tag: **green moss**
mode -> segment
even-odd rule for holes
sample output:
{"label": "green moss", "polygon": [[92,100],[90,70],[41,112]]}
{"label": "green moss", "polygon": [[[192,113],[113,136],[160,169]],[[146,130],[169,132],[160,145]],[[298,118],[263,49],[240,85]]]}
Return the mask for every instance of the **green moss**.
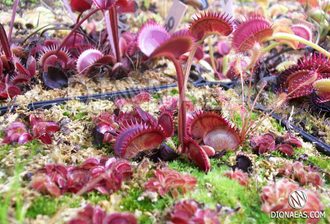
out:
{"label": "green moss", "polygon": [[162,94],[156,93],[151,95],[153,96],[152,97],[156,99],[160,99],[161,95]]}
{"label": "green moss", "polygon": [[252,112],[251,115],[251,120],[256,120],[256,118],[257,118],[259,114],[254,112]]}
{"label": "green moss", "polygon": [[88,113],[86,112],[78,112],[80,113],[76,113],[74,117],[74,120],[83,120],[84,117],[88,115]]}
{"label": "green moss", "polygon": [[179,144],[179,139],[177,135],[175,135],[171,137],[172,140],[177,147]]}
{"label": "green moss", "polygon": [[13,1],[9,0],[8,0],[5,2],[7,6],[9,6],[13,5]]}
{"label": "green moss", "polygon": [[6,157],[13,146],[9,144],[7,144],[0,147],[0,160],[1,160]]}
{"label": "green moss", "polygon": [[237,127],[241,128],[242,126],[242,121],[241,117],[239,113],[235,112],[233,116],[234,120],[234,124],[235,123]]}
{"label": "green moss", "polygon": [[0,138],[2,138],[2,139],[6,137],[6,132],[4,131],[0,131]]}
{"label": "green moss", "polygon": [[40,151],[37,149],[40,149],[39,144],[36,140],[26,144],[31,150],[30,155],[23,159],[17,153],[16,155],[15,160],[14,174],[9,190],[4,195],[0,195],[0,223],[8,223],[8,217],[9,213],[8,212],[10,205],[11,200],[13,194],[16,197],[14,214],[11,214],[11,216],[15,215],[15,217],[18,223],[22,223],[25,218],[26,214],[26,210],[24,208],[25,205],[24,200],[19,189],[21,188],[21,184],[19,176],[32,157],[36,155]]}
{"label": "green moss", "polygon": [[[218,204],[233,208],[241,206],[240,210],[235,215],[230,218],[230,223],[248,223],[252,220],[256,220],[256,223],[270,223],[271,220],[267,214],[261,211],[261,206],[259,196],[260,193],[252,183],[252,188],[247,188],[238,184],[238,182],[230,179],[223,176],[223,172],[231,169],[227,166],[217,166],[219,159],[211,159],[212,171],[206,174],[198,168],[178,160],[169,163],[169,167],[180,172],[187,172],[198,178],[198,189],[187,193],[184,197],[196,199],[198,201],[208,204],[210,208],[214,208]],[[225,161],[232,153],[228,151],[228,155],[224,156],[220,159]],[[206,188],[206,183],[212,184],[210,189]]]}
{"label": "green moss", "polygon": [[[60,208],[63,206],[71,199],[72,195],[68,194],[65,194],[59,198],[55,198],[48,196],[41,196],[33,200],[32,204],[28,210],[27,211],[27,217],[32,218],[36,218],[36,216],[40,214],[43,215],[53,216],[58,210]],[[73,203],[69,206],[70,208],[81,207],[81,199],[77,199],[73,201]]]}
{"label": "green moss", "polygon": [[[40,148],[40,144],[38,140],[33,140],[33,141],[26,143],[25,146],[27,146],[33,153],[37,153],[40,152],[43,156],[44,154],[44,150],[41,146]],[[18,144],[14,145],[10,144],[6,144],[2,146],[0,146],[0,160],[1,160],[7,156],[10,150],[17,148],[17,147],[21,145]]]}
{"label": "green moss", "polygon": [[69,117],[70,118],[71,113],[66,111],[62,114],[65,116]]}
{"label": "green moss", "polygon": [[214,106],[218,106],[220,104],[216,101],[212,101],[212,105]]}
{"label": "green moss", "polygon": [[193,102],[194,106],[197,102],[197,98],[195,96],[191,95],[185,95]]}
{"label": "green moss", "polygon": [[114,151],[114,147],[113,144],[107,143],[108,142],[103,142],[96,146],[96,149],[100,150],[103,148],[107,149],[105,151],[105,152],[108,156],[110,154]]}
{"label": "green moss", "polygon": [[271,152],[271,155],[275,157],[281,157],[285,156],[285,153],[284,153],[279,150],[273,150],[275,151]]}
{"label": "green moss", "polygon": [[233,151],[229,150],[227,150],[226,154],[220,158],[220,160],[225,162],[228,161],[229,157],[233,156],[235,153]]}
{"label": "green moss", "polygon": [[329,171],[330,169],[330,159],[326,158],[325,157],[325,156],[316,156],[312,157],[309,157],[309,161],[313,163],[318,166],[324,170]]}
{"label": "green moss", "polygon": [[277,129],[278,132],[283,132],[284,130],[284,129],[277,120],[271,117],[270,120],[271,124],[272,122],[273,127]]}
{"label": "green moss", "polygon": [[44,154],[44,148],[41,147],[43,146],[41,146],[39,141],[38,140],[34,140],[32,141],[27,143],[23,146],[26,146],[32,151],[36,153],[40,152],[43,156]]}
{"label": "green moss", "polygon": [[173,96],[180,93],[179,92],[177,89],[172,89],[170,92],[170,96]]}
{"label": "green moss", "polygon": [[294,151],[295,154],[300,153],[300,154],[304,154],[306,151],[306,149],[302,147],[300,148],[296,148]]}
{"label": "green moss", "polygon": [[108,201],[110,200],[110,196],[108,195],[101,194],[101,193],[97,191],[93,191],[83,195],[84,199],[85,199],[95,204],[96,204],[101,201]]}
{"label": "green moss", "polygon": [[175,199],[172,198],[168,195],[159,199],[158,201],[153,203],[149,198],[140,201],[136,200],[142,195],[143,191],[142,189],[139,189],[131,187],[127,194],[123,196],[119,207],[121,212],[122,211],[126,211],[134,213],[136,209],[137,210],[141,211],[142,213],[138,220],[139,223],[149,223],[151,224],[153,220],[148,217],[148,216],[143,213],[146,212],[151,212],[151,213],[155,210],[157,210],[161,212],[166,208],[166,206],[173,204],[173,203]]}

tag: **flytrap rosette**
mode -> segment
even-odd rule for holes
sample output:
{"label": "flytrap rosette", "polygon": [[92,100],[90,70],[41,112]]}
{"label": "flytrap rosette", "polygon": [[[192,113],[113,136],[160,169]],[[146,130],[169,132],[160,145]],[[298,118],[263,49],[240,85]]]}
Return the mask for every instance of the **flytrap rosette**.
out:
{"label": "flytrap rosette", "polygon": [[171,192],[171,193],[173,197],[177,197],[179,193],[177,189],[181,189],[182,194],[184,194],[188,191],[192,190],[195,186],[197,183],[197,179],[194,177],[188,174],[182,174],[174,170],[167,167],[165,167],[165,168],[153,170],[153,172],[155,177],[153,177],[149,178],[147,183],[143,184],[146,189],[145,195],[149,192],[157,192],[160,196],[164,196],[169,193]]}
{"label": "flytrap rosette", "polygon": [[11,98],[17,95],[21,95],[21,90],[16,86],[11,83],[9,79],[9,75],[7,73],[7,75],[4,82],[0,82],[0,99],[3,98]]}
{"label": "flytrap rosette", "polygon": [[89,204],[85,206],[83,210],[79,211],[76,216],[73,217],[66,223],[71,224],[91,224],[89,223],[98,224],[114,224],[118,223],[127,224],[136,224],[138,223],[137,219],[133,214],[126,212],[117,212],[107,213],[107,211],[102,209],[98,206],[93,207],[93,205]]}
{"label": "flytrap rosette", "polygon": [[42,114],[40,117],[36,117],[34,114],[30,114],[29,117],[29,121],[32,128],[33,133],[33,137],[27,129],[25,124],[20,121],[16,121],[10,124],[9,125],[6,131],[6,136],[1,143],[6,144],[8,144],[12,142],[17,140],[18,144],[24,144],[33,140],[34,139],[40,139],[43,143],[48,144],[52,144],[51,132],[58,132],[60,128],[59,125],[54,122],[46,121],[45,122]]}
{"label": "flytrap rosette", "polygon": [[30,188],[35,190],[44,194],[49,194],[55,197],[58,197],[66,193],[77,193],[85,188],[87,192],[96,190],[103,194],[107,194],[108,195],[120,189],[122,181],[130,179],[132,175],[132,170],[130,164],[127,160],[119,159],[113,157],[109,158],[103,157],[100,159],[94,158],[90,158],[84,161],[81,166],[71,166],[67,167],[57,164],[50,164],[40,170],[35,174],[30,182]]}
{"label": "flytrap rosette", "polygon": [[[324,206],[317,192],[313,190],[309,189],[301,188],[295,183],[291,182],[287,179],[282,179],[276,182],[272,182],[266,186],[262,188],[262,193],[260,194],[260,198],[262,205],[261,210],[267,213],[276,212],[296,212],[297,210],[290,206],[288,199],[291,193],[295,191],[303,191],[308,199],[305,206],[298,211],[304,212],[309,215],[313,211],[324,211]],[[306,223],[317,223],[320,219],[315,219],[309,218]]]}
{"label": "flytrap rosette", "polygon": [[239,169],[235,169],[233,172],[233,170],[229,171],[225,171],[223,174],[224,176],[237,181],[240,185],[248,187],[249,185],[249,178],[248,174],[243,172],[243,171]]}
{"label": "flytrap rosette", "polygon": [[219,208],[220,206],[215,209],[214,210],[209,208],[208,206],[204,206],[204,203],[200,203],[193,199],[182,199],[173,204],[173,205],[167,216],[170,217],[170,221],[168,223],[174,224],[175,223],[179,224],[180,223],[203,223],[216,224],[220,224],[219,217],[220,216],[221,216],[220,212],[221,208]]}

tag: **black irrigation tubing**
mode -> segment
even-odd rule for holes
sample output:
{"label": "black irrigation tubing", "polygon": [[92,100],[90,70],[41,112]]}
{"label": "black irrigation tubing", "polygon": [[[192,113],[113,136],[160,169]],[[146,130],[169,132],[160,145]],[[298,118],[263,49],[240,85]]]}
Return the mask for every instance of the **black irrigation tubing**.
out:
{"label": "black irrigation tubing", "polygon": [[[170,84],[168,85],[164,85],[152,87],[148,87],[142,88],[132,89],[121,91],[109,92],[83,96],[66,97],[66,98],[57,99],[45,101],[41,101],[32,103],[27,106],[28,109],[33,110],[40,108],[44,109],[48,109],[55,105],[59,104],[63,104],[67,101],[72,100],[77,100],[81,102],[87,102],[91,100],[104,99],[113,99],[121,97],[128,98],[135,95],[140,92],[145,91],[155,92],[161,90],[177,86],[177,84]],[[8,106],[3,106],[1,107],[0,108],[0,115],[4,115],[7,111],[8,110]],[[14,108],[18,106],[14,105]]]}
{"label": "black irrigation tubing", "polygon": [[[165,89],[178,86],[176,85],[178,84],[167,84],[169,85],[165,85],[150,87],[131,89],[122,91],[118,91],[103,93],[95,94],[91,95],[81,96],[66,97],[64,98],[45,101],[40,101],[31,103],[26,107],[30,110],[33,110],[41,108],[44,109],[48,109],[55,105],[59,104],[63,104],[67,101],[72,100],[77,100],[81,102],[87,102],[91,100],[102,99],[115,99],[120,97],[127,98],[131,97],[142,91],[155,92]],[[0,109],[0,116],[4,115],[8,110],[10,107],[10,109],[14,109],[19,105],[12,105],[8,106],[1,106]],[[192,83],[195,86],[203,86],[207,84],[210,85],[215,84],[219,84],[217,83],[211,83],[205,82],[201,79],[198,79]],[[220,84],[225,88],[231,88],[232,86],[233,85],[228,86],[224,84]]]}
{"label": "black irrigation tubing", "polygon": [[[149,91],[156,92],[160,90],[177,86],[177,84],[167,84],[169,85],[164,85],[152,87],[148,87],[142,88],[132,89],[121,91],[110,92],[90,95],[69,97],[64,98],[45,101],[41,101],[32,103],[27,106],[30,110],[38,109],[39,108],[48,109],[54,105],[57,104],[63,104],[67,101],[76,99],[82,102],[86,102],[90,100],[99,99],[108,99],[112,98],[125,97],[127,98],[134,95],[139,92],[144,91]],[[202,77],[196,73],[191,72],[190,77],[193,81],[192,82],[193,85],[196,85],[200,83],[203,83],[204,81]],[[9,108],[13,107],[12,109],[16,108],[19,105],[11,105],[9,106],[1,106],[0,109],[0,116],[4,115],[8,110]]]}

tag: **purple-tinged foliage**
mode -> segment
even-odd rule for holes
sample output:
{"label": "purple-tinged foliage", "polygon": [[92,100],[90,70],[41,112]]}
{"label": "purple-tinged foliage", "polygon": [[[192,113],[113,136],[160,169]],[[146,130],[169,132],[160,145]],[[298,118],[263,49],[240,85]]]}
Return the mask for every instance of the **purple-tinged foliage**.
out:
{"label": "purple-tinged foliage", "polygon": [[89,205],[85,206],[83,210],[78,212],[76,216],[69,221],[68,224],[119,224],[117,223],[124,224],[137,224],[137,220],[133,214],[125,212],[121,213],[120,212],[108,213],[104,211],[98,206],[93,207],[92,205],[88,204]]}
{"label": "purple-tinged foliage", "polygon": [[5,137],[1,143],[4,144],[8,144],[12,142],[17,140],[18,144],[24,144],[32,140],[32,137],[28,131],[25,124],[20,121],[16,121],[16,122],[11,123],[6,130],[6,132],[7,136]]}
{"label": "purple-tinged foliage", "polygon": [[169,217],[169,224],[175,224],[196,223],[220,224],[218,211],[216,210],[212,210],[207,207],[203,209],[203,205],[192,199],[184,199],[177,202],[173,205],[172,209],[167,216]]}
{"label": "purple-tinged foliage", "polygon": [[279,176],[284,176],[291,179],[296,180],[300,183],[301,186],[304,186],[308,184],[311,184],[317,188],[321,187],[323,186],[323,182],[321,174],[309,166],[305,166],[302,162],[297,161],[292,164],[291,162],[286,162],[284,166],[279,168],[278,173]]}
{"label": "purple-tinged foliage", "polygon": [[263,154],[269,151],[270,152],[275,151],[273,150],[278,150],[288,155],[292,156],[294,151],[293,147],[302,147],[302,143],[293,135],[295,134],[289,134],[289,133],[284,136],[278,136],[276,139],[273,133],[265,133],[267,134],[257,135],[252,138],[250,143],[254,150],[258,151],[259,154]]}
{"label": "purple-tinged foliage", "polygon": [[6,144],[8,144],[12,142],[17,140],[19,144],[24,144],[31,141],[35,139],[40,139],[43,143],[47,144],[51,144],[52,140],[50,134],[52,132],[56,132],[60,129],[59,125],[54,122],[44,121],[43,115],[40,115],[40,117],[36,117],[34,114],[30,114],[29,119],[30,124],[33,132],[33,136],[31,136],[31,135],[27,129],[25,124],[20,121],[16,121],[10,124],[6,130],[6,136],[1,143]]}
{"label": "purple-tinged foliage", "polygon": [[11,49],[9,41],[8,41],[6,33],[1,23],[0,24],[0,46],[1,44],[0,53],[0,98],[10,98],[21,94],[20,86],[24,84],[28,83],[35,74],[36,70],[36,62],[34,57],[30,56],[27,60],[26,66],[25,67],[22,65],[19,57],[22,53],[24,56],[23,48],[18,47]]}
{"label": "purple-tinged foliage", "polygon": [[172,136],[174,133],[174,125],[173,114],[168,111],[163,111],[159,118],[157,119],[137,105],[140,103],[150,101],[150,94],[145,92],[140,93],[132,99],[119,99],[114,103],[120,106],[131,102],[135,107],[133,111],[125,113],[121,111],[116,115],[103,112],[96,120],[96,129],[99,133],[104,134],[103,141],[110,143],[114,143],[114,150],[117,155],[123,158],[134,158],[141,152],[150,152],[157,147],[168,137]]}
{"label": "purple-tinged foliage", "polygon": [[[87,192],[97,190],[103,194],[110,194],[118,190],[121,186],[122,181],[129,179],[132,175],[132,170],[130,164],[127,160],[118,159],[111,157],[113,158],[102,158],[101,160],[94,158],[90,158],[84,161],[82,165],[77,167],[73,166],[66,167],[59,165],[48,165],[44,168],[38,171],[33,177],[30,183],[30,187],[42,193],[51,195],[57,197],[65,193],[77,193],[85,187],[87,186],[88,188]],[[100,181],[92,185],[101,175]]]}
{"label": "purple-tinged foliage", "polygon": [[181,190],[182,194],[184,194],[188,191],[193,189],[197,183],[197,179],[189,174],[182,174],[176,171],[169,168],[163,168],[161,169],[157,169],[153,171],[155,176],[148,179],[148,181],[144,186],[146,189],[146,191],[157,192],[159,195],[164,196],[169,193],[171,192],[171,193],[173,197],[177,197],[179,193],[178,190],[179,189]]}
{"label": "purple-tinged foliage", "polygon": [[239,169],[235,169],[234,171],[230,170],[232,171],[225,171],[223,174],[224,176],[238,181],[240,185],[248,187],[249,185],[249,179],[248,174],[243,172],[243,171]]}

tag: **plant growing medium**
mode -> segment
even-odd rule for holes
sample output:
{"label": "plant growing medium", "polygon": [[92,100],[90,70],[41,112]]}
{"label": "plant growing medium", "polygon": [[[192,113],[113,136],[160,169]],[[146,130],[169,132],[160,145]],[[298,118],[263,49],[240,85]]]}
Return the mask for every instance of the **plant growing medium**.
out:
{"label": "plant growing medium", "polygon": [[[330,143],[328,119],[330,92],[330,54],[327,50],[328,36],[328,7],[318,2],[300,2],[299,7],[308,15],[297,24],[291,24],[293,13],[284,19],[286,4],[268,9],[262,6],[247,11],[244,3],[244,15],[237,16],[243,8],[238,6],[235,19],[217,10],[214,3],[205,1],[183,2],[198,7],[211,7],[206,11],[197,13],[192,7],[186,13],[194,15],[180,24],[179,29],[172,34],[161,23],[162,3],[121,0],[63,0],[63,7],[69,14],[71,27],[64,23],[48,24],[39,30],[27,30],[14,13],[4,22],[0,22],[0,90],[1,104],[8,104],[8,110],[0,119],[0,205],[0,223],[7,223],[163,223],[276,223],[272,214],[290,214],[282,223],[329,223],[330,158],[316,150],[314,144],[303,142],[298,131],[290,128],[297,114],[301,122],[308,117],[298,103],[308,100],[312,114],[318,114],[324,121],[317,133],[323,132],[324,143]],[[92,82],[102,92],[107,84],[106,79],[113,79],[123,90],[130,89],[128,80],[134,73],[137,77],[148,73],[169,84],[162,71],[172,70],[177,86],[152,90],[147,88],[137,93],[132,90],[120,93],[97,95],[111,98],[81,100],[69,98],[64,102],[47,107],[38,106],[28,109],[28,99],[37,87],[47,95],[54,95],[66,90],[80,93],[79,86]],[[216,84],[205,83],[197,87],[188,83],[191,70],[204,73],[203,77],[213,80],[231,81],[235,88],[224,89]],[[303,191],[308,199],[305,206],[298,210],[288,202],[292,191]],[[291,112],[283,126],[272,117],[273,113],[283,114],[287,109]],[[17,0],[13,4],[13,11],[21,10]],[[266,105],[264,111],[257,111],[261,104]],[[127,13],[126,20],[123,26],[122,13]],[[317,23],[313,28],[307,20]],[[314,219],[312,214],[320,214]]]}

